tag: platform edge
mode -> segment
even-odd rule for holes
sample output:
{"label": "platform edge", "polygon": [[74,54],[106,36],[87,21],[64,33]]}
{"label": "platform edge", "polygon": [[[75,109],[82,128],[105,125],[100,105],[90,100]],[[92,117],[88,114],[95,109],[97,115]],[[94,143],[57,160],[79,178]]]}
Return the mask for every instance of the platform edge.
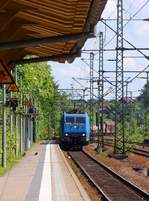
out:
{"label": "platform edge", "polygon": [[77,187],[80,193],[83,200],[86,201],[91,201],[87,193],[77,177],[70,166],[65,157],[62,151],[58,145],[58,147],[60,151],[60,155],[61,154],[68,169]]}

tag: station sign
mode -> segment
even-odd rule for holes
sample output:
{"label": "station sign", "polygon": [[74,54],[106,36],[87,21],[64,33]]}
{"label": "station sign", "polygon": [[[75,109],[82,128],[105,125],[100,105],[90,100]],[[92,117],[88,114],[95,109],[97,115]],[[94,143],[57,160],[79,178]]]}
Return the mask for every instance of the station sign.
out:
{"label": "station sign", "polygon": [[9,85],[8,84],[7,91],[12,92],[18,92],[19,90],[16,84],[14,83]]}
{"label": "station sign", "polygon": [[29,108],[33,107],[32,106],[32,102],[26,98],[25,98],[23,103],[25,103],[23,104]]}

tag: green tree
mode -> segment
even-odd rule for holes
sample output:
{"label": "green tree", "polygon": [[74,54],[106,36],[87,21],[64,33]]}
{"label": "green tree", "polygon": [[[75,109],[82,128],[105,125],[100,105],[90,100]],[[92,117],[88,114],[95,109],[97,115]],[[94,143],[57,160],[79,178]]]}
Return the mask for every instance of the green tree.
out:
{"label": "green tree", "polygon": [[138,97],[138,101],[139,99],[143,104],[144,108],[146,111],[147,113],[149,110],[149,83],[145,85],[143,90],[142,91],[141,95]]}

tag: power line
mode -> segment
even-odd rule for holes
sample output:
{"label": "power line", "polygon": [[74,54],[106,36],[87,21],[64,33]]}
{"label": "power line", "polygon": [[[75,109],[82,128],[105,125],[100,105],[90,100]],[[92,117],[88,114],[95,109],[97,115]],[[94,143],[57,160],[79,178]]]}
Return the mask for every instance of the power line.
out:
{"label": "power line", "polygon": [[136,14],[135,12],[133,16],[132,14],[132,18],[131,16],[128,22],[124,24],[124,27],[136,16],[139,12],[145,8],[145,7],[149,2],[149,0],[147,0],[136,12]]}
{"label": "power line", "polygon": [[[149,0],[147,0],[136,12],[131,18],[130,16],[130,19],[124,24],[123,28],[125,28],[128,23],[133,20],[134,17],[146,6],[149,2]],[[116,36],[117,32],[105,45],[104,47],[110,44]],[[102,20],[102,22],[103,22],[103,21]]]}
{"label": "power line", "polygon": [[[130,20],[135,22],[142,21],[149,21],[149,18],[144,18],[140,19],[139,17],[139,19],[135,18],[137,19],[132,19]],[[117,19],[115,18],[105,19],[107,18],[103,18],[100,20],[107,21],[117,21]],[[127,19],[124,19],[124,21],[129,21],[130,19],[131,18]]]}
{"label": "power line", "polygon": [[[123,48],[124,51],[132,51],[136,50],[136,51],[140,50],[147,51],[149,50],[149,48],[139,47],[137,47],[133,46],[133,48]],[[85,49],[81,51],[82,53],[87,52],[94,51],[92,52],[96,51],[100,51],[97,49],[86,49],[88,50]],[[108,49],[103,49],[103,51],[114,51],[117,49],[111,48],[106,48]],[[106,24],[108,28],[112,30],[112,31],[116,33],[116,31],[110,27],[110,26]],[[124,40],[127,42],[125,38]],[[130,45],[132,46],[132,44]]]}
{"label": "power line", "polygon": [[[134,50],[138,51],[138,52],[144,56],[144,59],[145,57],[148,61],[149,59],[149,57],[143,53],[140,49],[136,48],[133,44],[124,38],[123,39],[124,41],[128,43],[128,44],[134,48]],[[103,21],[101,22],[104,24],[115,33],[117,34],[117,32],[110,26]],[[127,48],[124,48],[124,51],[126,49],[127,51]]]}
{"label": "power line", "polygon": [[148,68],[149,68],[149,65],[146,67],[139,73],[130,80],[131,83],[134,79],[135,79]]}

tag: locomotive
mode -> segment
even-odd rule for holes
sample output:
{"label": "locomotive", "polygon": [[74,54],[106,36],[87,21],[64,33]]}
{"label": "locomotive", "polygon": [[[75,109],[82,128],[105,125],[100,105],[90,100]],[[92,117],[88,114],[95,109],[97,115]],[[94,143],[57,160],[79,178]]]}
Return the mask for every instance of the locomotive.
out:
{"label": "locomotive", "polygon": [[83,145],[85,145],[89,143],[90,137],[90,121],[89,117],[87,113],[70,113],[64,112],[61,121],[61,128],[62,132],[61,133],[61,145],[66,148],[69,148],[78,147],[82,149]]}

